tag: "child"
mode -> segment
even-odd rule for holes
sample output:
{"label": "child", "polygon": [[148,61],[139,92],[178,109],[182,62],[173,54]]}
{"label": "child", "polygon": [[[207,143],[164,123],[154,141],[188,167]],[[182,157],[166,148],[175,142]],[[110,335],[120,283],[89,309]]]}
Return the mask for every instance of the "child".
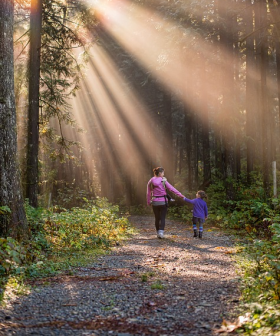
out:
{"label": "child", "polygon": [[199,238],[202,238],[203,226],[203,224],[208,215],[208,211],[206,202],[203,199],[208,197],[204,191],[200,190],[196,193],[196,198],[191,200],[191,199],[184,198],[185,201],[190,203],[193,204],[193,216],[192,221],[193,223],[194,237],[197,237],[197,224],[199,224]]}

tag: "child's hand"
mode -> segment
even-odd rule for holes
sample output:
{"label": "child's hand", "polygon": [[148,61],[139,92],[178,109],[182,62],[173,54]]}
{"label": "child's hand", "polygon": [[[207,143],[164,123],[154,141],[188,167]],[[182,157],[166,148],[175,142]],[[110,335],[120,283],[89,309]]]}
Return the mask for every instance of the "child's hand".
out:
{"label": "child's hand", "polygon": [[205,217],[205,219],[206,221],[208,217]]}

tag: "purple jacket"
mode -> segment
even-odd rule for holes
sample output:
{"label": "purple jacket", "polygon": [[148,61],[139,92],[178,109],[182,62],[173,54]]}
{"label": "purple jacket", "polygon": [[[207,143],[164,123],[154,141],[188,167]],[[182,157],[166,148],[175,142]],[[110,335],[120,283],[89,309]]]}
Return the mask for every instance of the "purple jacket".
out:
{"label": "purple jacket", "polygon": [[[147,185],[147,205],[151,205],[152,196],[164,196],[162,197],[158,197],[154,199],[153,198],[153,202],[164,202],[165,204],[165,199],[164,195],[166,195],[166,191],[164,187],[162,182],[163,178],[161,177],[152,177],[149,181]],[[182,198],[184,197],[182,194],[169,183],[166,180],[165,185],[165,187],[176,195]],[[151,184],[153,185],[151,188]]]}
{"label": "purple jacket", "polygon": [[208,211],[206,202],[203,199],[199,198],[192,199],[184,198],[184,202],[185,201],[189,203],[193,204],[193,217],[196,217],[205,219],[208,215]]}

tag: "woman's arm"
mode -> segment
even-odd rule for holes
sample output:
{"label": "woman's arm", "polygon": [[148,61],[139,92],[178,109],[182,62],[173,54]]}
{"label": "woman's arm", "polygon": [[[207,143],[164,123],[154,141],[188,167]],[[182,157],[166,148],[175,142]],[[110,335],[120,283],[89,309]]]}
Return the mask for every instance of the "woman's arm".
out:
{"label": "woman's arm", "polygon": [[170,190],[172,192],[177,196],[183,198],[184,198],[184,195],[183,195],[176,189],[167,181],[166,180],[165,185],[166,189]]}

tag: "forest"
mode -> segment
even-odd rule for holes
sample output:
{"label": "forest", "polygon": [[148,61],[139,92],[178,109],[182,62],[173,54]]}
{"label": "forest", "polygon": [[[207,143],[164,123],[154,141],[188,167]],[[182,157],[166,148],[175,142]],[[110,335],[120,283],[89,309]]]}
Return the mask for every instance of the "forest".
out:
{"label": "forest", "polygon": [[[279,308],[280,294],[280,200],[279,196],[280,136],[280,0],[13,0],[1,0],[0,7],[0,272],[6,280],[10,275],[39,276],[41,270],[34,264],[46,259],[48,254],[83,249],[92,246],[106,248],[132,230],[126,218],[127,214],[151,214],[146,205],[146,187],[155,167],[164,167],[167,180],[187,197],[194,198],[197,190],[204,190],[208,193],[209,221],[242,237],[239,248],[250,260],[243,268],[243,302],[260,302],[264,308],[254,308],[254,318],[242,329],[245,334],[278,335],[280,326]],[[169,208],[169,217],[188,221],[192,217],[189,208],[182,207],[182,201],[177,199]],[[43,272],[52,274],[58,266],[50,265]]]}

